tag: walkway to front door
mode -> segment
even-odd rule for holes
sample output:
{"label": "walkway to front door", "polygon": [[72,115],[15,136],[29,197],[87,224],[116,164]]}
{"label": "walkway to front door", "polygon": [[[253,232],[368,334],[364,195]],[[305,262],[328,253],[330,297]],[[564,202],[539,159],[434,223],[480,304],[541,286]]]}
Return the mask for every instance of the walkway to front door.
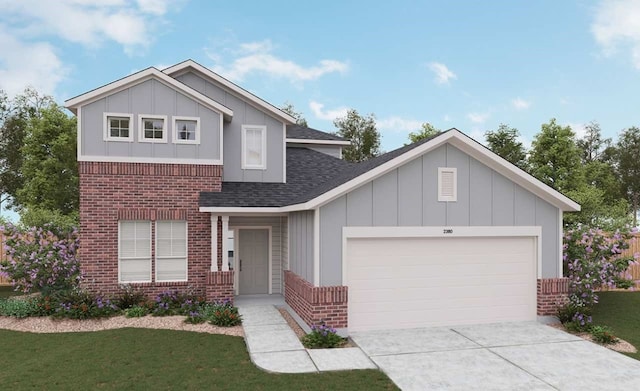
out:
{"label": "walkway to front door", "polygon": [[239,232],[238,258],[239,274],[239,294],[243,295],[258,294],[265,294],[269,293],[269,229],[240,229]]}

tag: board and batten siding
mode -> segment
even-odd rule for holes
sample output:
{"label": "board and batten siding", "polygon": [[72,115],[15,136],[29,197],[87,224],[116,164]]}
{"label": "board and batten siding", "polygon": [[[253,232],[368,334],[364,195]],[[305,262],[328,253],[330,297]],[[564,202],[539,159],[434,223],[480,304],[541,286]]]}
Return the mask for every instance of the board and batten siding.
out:
{"label": "board and batten siding", "polygon": [[313,282],[313,252],[314,230],[314,211],[302,211],[289,213],[289,270],[310,282]]}
{"label": "board and batten siding", "polygon": [[[223,136],[224,140],[224,162],[223,180],[238,182],[285,182],[284,173],[284,142],[285,135],[283,122],[258,109],[230,91],[212,83],[192,72],[188,72],[176,77],[176,79],[214,100],[232,109],[234,114],[232,121],[224,124]],[[242,125],[255,125],[266,126],[266,160],[266,169],[242,169],[241,160],[241,131]]]}
{"label": "board and batten siding", "polygon": [[[557,278],[559,257],[559,214],[558,209],[453,146],[446,144],[403,165],[374,180],[369,182],[334,200],[320,208],[320,286],[342,285],[342,228],[346,226],[542,226],[542,278]],[[457,202],[437,202],[437,175],[438,167],[457,167]]]}
{"label": "board and batten siding", "polygon": [[[220,118],[221,114],[210,109],[170,87],[154,79],[150,79],[141,83],[107,96],[82,107],[80,148],[82,156],[152,158],[190,159],[220,160]],[[139,142],[138,125],[139,115],[160,115],[167,116],[167,143]],[[104,113],[134,114],[130,129],[133,133],[133,142],[104,140]],[[176,144],[172,142],[173,123],[172,116],[200,117],[200,144]]]}
{"label": "board and batten siding", "polygon": [[[271,280],[272,278],[272,293],[284,293],[283,286],[283,271],[288,262],[287,256],[288,252],[287,221],[287,216],[231,216],[229,219],[229,230],[239,227],[250,227],[254,228],[267,227],[271,227],[272,271]],[[238,240],[239,236],[236,231],[235,239]]]}

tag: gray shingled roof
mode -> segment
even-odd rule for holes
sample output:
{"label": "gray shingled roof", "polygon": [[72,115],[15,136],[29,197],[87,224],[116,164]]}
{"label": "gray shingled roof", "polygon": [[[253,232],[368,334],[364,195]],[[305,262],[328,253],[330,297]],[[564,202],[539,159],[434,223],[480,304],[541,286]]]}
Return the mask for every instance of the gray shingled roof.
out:
{"label": "gray shingled roof", "polygon": [[306,202],[323,194],[429,141],[432,137],[397,149],[372,159],[359,163],[352,163],[318,152],[305,148],[287,148],[287,183],[224,182],[221,192],[200,192],[200,207],[276,207],[296,204]]}
{"label": "gray shingled roof", "polygon": [[312,140],[341,141],[348,141],[343,138],[333,134],[321,131],[316,129],[305,127],[298,125],[288,125],[286,129],[287,138],[299,139]]}

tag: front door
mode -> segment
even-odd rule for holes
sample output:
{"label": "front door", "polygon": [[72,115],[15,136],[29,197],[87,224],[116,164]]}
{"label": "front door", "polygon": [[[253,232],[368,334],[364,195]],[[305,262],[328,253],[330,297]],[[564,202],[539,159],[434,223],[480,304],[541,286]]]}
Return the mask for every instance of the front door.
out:
{"label": "front door", "polygon": [[244,295],[253,294],[269,294],[269,230],[265,229],[239,229],[239,252],[238,256],[239,278],[239,293]]}

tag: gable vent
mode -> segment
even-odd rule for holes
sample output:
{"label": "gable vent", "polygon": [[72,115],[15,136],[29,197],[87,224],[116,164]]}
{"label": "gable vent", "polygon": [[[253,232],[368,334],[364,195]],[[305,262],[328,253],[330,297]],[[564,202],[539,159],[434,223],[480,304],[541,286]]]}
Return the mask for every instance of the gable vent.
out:
{"label": "gable vent", "polygon": [[453,202],[457,201],[457,168],[438,167],[438,201],[443,202]]}

